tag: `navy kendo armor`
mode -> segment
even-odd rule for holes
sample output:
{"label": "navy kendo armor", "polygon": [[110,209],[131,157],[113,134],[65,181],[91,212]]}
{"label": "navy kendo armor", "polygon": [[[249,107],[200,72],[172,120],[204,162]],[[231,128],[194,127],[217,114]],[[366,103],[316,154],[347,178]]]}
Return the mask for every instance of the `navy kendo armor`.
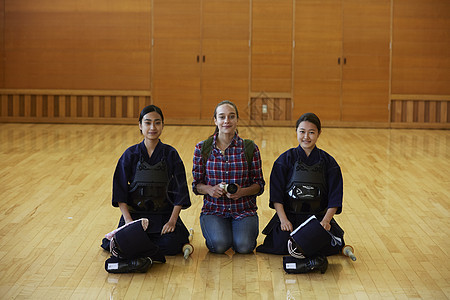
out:
{"label": "navy kendo armor", "polygon": [[145,161],[141,157],[140,161],[137,163],[135,176],[133,181],[130,185],[129,195],[130,199],[128,204],[132,207],[131,211],[155,213],[170,213],[173,208],[168,199],[167,194],[169,179],[166,163],[164,159],[152,166]]}
{"label": "navy kendo armor", "polygon": [[325,214],[327,207],[327,195],[326,180],[324,176],[324,163],[321,161],[311,166],[309,166],[300,161],[296,161],[292,175],[287,187],[287,192],[289,196],[289,201],[285,205],[285,209],[287,212],[303,214]]}

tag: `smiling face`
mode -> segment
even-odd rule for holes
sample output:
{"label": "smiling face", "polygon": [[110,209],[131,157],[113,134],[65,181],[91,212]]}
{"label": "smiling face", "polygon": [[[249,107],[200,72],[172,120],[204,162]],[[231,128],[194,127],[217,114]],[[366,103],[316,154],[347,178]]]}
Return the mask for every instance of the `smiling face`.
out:
{"label": "smiling face", "polygon": [[145,138],[145,139],[152,140],[158,140],[162,132],[164,126],[161,115],[158,113],[154,111],[153,111],[144,115],[141,122],[139,123],[139,127],[141,131]]}
{"label": "smiling face", "polygon": [[215,116],[214,121],[219,130],[219,134],[223,133],[224,134],[234,134],[235,132],[237,127],[238,119],[237,113],[235,109],[232,105],[228,104],[224,104],[217,107]]}
{"label": "smiling face", "polygon": [[308,121],[302,121],[297,128],[297,139],[299,143],[299,144],[306,153],[308,156],[314,148],[319,137],[320,133],[316,125]]}

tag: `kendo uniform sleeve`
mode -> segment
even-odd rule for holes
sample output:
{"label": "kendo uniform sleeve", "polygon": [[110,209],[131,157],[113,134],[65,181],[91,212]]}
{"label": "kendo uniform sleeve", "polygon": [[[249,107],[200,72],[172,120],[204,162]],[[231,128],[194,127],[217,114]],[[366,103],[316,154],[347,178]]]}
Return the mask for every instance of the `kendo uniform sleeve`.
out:
{"label": "kendo uniform sleeve", "polygon": [[112,205],[117,208],[119,202],[128,202],[128,196],[129,184],[134,176],[135,169],[138,157],[139,149],[138,144],[128,148],[122,155],[119,159],[113,176],[112,199]]}
{"label": "kendo uniform sleeve", "polygon": [[336,214],[340,214],[342,211],[343,187],[343,179],[340,167],[334,158],[325,152],[327,165],[327,171],[328,193],[328,208],[334,207],[338,207]]}
{"label": "kendo uniform sleeve", "polygon": [[168,163],[170,167],[171,177],[169,184],[168,190],[168,194],[169,198],[174,205],[180,205],[184,209],[185,209],[191,206],[191,203],[187,184],[185,168],[184,164],[181,158],[175,148],[171,147],[168,157]]}

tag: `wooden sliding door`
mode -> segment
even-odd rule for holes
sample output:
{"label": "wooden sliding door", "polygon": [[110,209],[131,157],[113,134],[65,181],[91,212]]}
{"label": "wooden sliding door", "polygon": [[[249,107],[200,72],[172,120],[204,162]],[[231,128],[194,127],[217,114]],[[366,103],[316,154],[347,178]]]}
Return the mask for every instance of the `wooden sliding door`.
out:
{"label": "wooden sliding door", "polygon": [[155,104],[166,107],[170,118],[197,121],[201,119],[207,120],[212,118],[214,108],[219,101],[226,99],[233,100],[240,108],[248,103],[249,59],[249,2],[238,0],[154,0],[154,35],[153,58],[154,62],[153,76],[154,80],[152,93]]}
{"label": "wooden sliding door", "polygon": [[248,118],[246,107],[248,102],[249,80],[249,62],[250,44],[249,46],[250,32],[249,24],[250,20],[250,5],[248,0],[244,1],[240,0],[203,0],[202,21],[202,70],[201,91],[202,95],[201,108],[201,119],[212,119],[214,108],[219,101],[227,99],[233,101],[240,109],[240,118]]}
{"label": "wooden sliding door", "polygon": [[428,1],[418,0],[395,0],[393,10],[393,39],[392,62],[392,94],[403,95],[423,95],[421,99],[426,100],[433,100],[434,96],[429,97],[428,95],[446,95],[448,100],[450,92],[450,1],[442,0],[432,0]]}
{"label": "wooden sliding door", "polygon": [[370,0],[362,2],[358,0],[297,0],[295,11],[295,46],[294,79],[294,98],[295,104],[294,111],[296,115],[309,111],[316,112],[323,120],[338,122],[388,122],[389,86],[391,0]]}
{"label": "wooden sliding door", "polygon": [[391,0],[367,0],[363,2],[359,0],[343,0],[343,54],[342,77],[342,98],[341,121],[358,122],[389,122],[389,83],[390,49]]}
{"label": "wooden sliding door", "polygon": [[299,117],[304,112],[315,112],[321,119],[329,121],[340,121],[341,111],[341,67],[343,63],[342,54],[342,0],[326,0],[322,1],[310,0],[297,0],[295,10],[295,39],[294,62],[294,101],[293,118]]}
{"label": "wooden sliding door", "polygon": [[200,96],[201,58],[201,0],[154,0],[154,11],[153,70],[153,81],[152,92],[153,102],[162,108],[167,118],[184,119],[200,119]]}

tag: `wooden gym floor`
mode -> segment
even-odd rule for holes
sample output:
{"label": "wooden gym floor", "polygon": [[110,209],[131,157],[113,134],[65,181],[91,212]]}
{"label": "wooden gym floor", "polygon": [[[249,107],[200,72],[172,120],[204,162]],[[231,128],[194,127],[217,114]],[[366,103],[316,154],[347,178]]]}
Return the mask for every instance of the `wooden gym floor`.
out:
{"label": "wooden gym floor", "polygon": [[[318,146],[333,155],[341,166],[344,178],[344,213],[335,217],[346,232],[345,241],[354,247],[357,260],[353,261],[342,255],[329,257],[329,270],[323,275],[318,273],[291,275],[284,274],[281,256],[262,254],[236,255],[231,250],[224,255],[209,254],[198,223],[202,199],[191,194],[192,207],[182,212],[181,216],[187,227],[194,229],[194,253],[187,261],[180,255],[167,258],[167,264],[156,264],[145,274],[109,274],[104,269],[104,261],[109,255],[99,247],[102,236],[116,227],[121,212],[111,206],[111,181],[116,162],[127,147],[142,140],[137,126],[33,124],[0,124],[0,299],[338,299],[450,299],[450,223],[450,131],[428,130],[324,128]],[[261,149],[265,179],[268,183],[272,164],[279,154],[296,144],[295,130],[291,128],[240,127],[240,136],[254,139]],[[207,137],[214,127],[165,126],[162,141],[176,147],[185,163],[189,185],[191,181],[192,156],[195,143]],[[261,231],[275,211],[268,208],[268,185],[266,191],[258,200]],[[262,242],[264,237],[261,233],[257,241]]]}

